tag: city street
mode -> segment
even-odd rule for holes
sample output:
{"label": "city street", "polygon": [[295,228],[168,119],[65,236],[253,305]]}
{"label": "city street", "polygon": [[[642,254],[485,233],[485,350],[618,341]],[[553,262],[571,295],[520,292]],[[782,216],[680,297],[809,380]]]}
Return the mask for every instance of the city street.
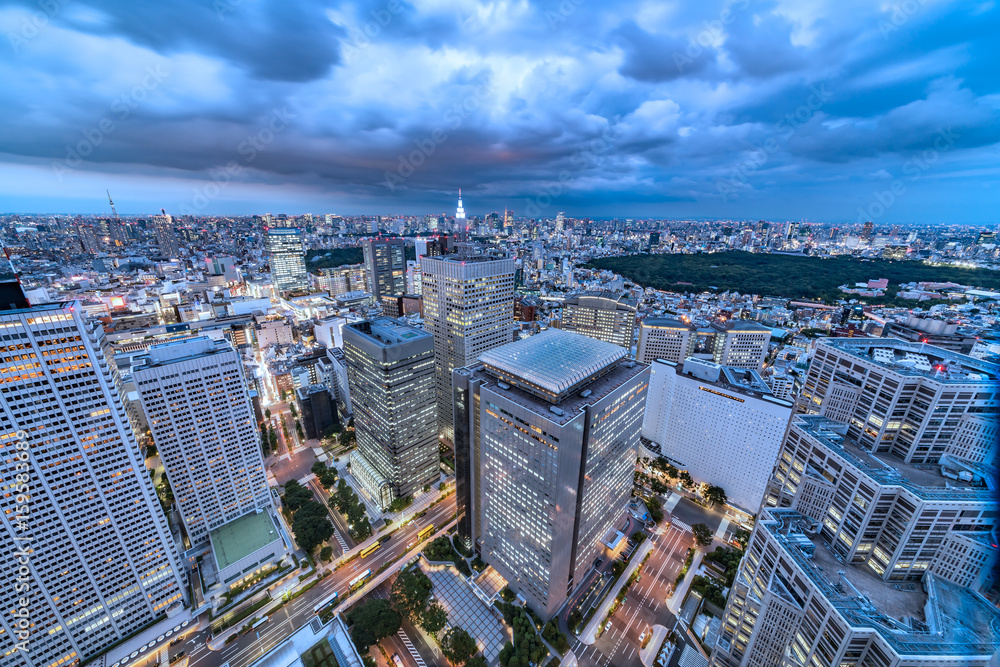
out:
{"label": "city street", "polygon": [[594,645],[586,646],[574,637],[570,640],[579,665],[589,667],[640,667],[639,652],[639,637],[657,623],[672,629],[676,621],[673,614],[667,609],[667,595],[683,565],[688,549],[693,546],[693,535],[671,525],[662,535],[651,536],[654,547],[638,581],[633,584],[618,610],[611,618],[611,627],[598,638]]}
{"label": "city street", "polygon": [[[347,593],[350,581],[369,568],[373,574],[385,563],[394,560],[403,553],[407,545],[416,541],[418,531],[430,525],[438,526],[448,523],[455,511],[455,498],[453,494],[427,512],[425,516],[398,530],[374,552],[363,559],[359,558],[340,570],[329,575],[308,591],[276,612],[256,631],[250,631],[218,651],[208,649],[209,629],[191,633],[186,641],[171,648],[171,656],[183,650],[190,659],[188,667],[217,667],[228,663],[230,667],[243,667],[250,664],[286,638],[291,632],[309,621],[315,615],[314,606],[335,592],[343,599]],[[411,658],[407,663],[405,654],[400,653],[406,667],[422,667]],[[418,638],[408,632],[411,643]],[[242,623],[250,622],[252,616]]]}

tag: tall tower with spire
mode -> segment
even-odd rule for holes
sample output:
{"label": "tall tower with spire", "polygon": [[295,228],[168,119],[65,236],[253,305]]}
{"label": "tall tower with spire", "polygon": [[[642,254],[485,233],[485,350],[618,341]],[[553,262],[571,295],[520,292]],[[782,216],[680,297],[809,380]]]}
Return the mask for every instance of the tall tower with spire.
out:
{"label": "tall tower with spire", "polygon": [[466,221],[465,223],[466,217],[461,195],[461,189],[459,189],[458,203],[455,217],[456,221],[455,225],[458,230],[465,230]]}

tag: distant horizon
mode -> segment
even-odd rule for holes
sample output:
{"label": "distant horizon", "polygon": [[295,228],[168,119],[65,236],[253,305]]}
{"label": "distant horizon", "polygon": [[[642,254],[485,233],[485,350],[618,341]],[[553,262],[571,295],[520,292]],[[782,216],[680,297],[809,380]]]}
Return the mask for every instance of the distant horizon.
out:
{"label": "distant horizon", "polygon": [[[763,221],[768,222],[794,222],[802,224],[831,225],[853,225],[862,224],[855,220],[819,220],[798,218],[762,217],[727,218],[721,217],[700,217],[624,216],[601,216],[571,215],[567,210],[564,214],[567,220],[587,220],[603,222],[632,220],[638,222],[727,222],[742,223]],[[197,219],[228,217],[248,217],[270,215],[285,215],[291,217],[310,215],[317,217],[319,222],[324,222],[322,218],[328,214],[346,218],[375,216],[421,218],[426,216],[443,215],[453,218],[453,213],[439,212],[413,213],[384,212],[366,213],[343,213],[306,211],[290,213],[285,210],[273,211],[250,213],[218,213],[193,215]],[[873,221],[876,227],[885,226],[912,227],[916,226],[933,227],[959,226],[963,227],[982,226],[1000,226],[1000,221],[986,222],[950,222],[938,221],[916,222],[881,222]],[[100,218],[112,218],[110,211],[94,212],[81,212],[0,211],[0,217],[24,216],[73,217],[80,216]],[[161,214],[158,209],[150,212],[137,213],[117,211],[121,218],[142,218]],[[468,219],[483,219],[494,212],[502,213],[503,209],[495,209],[483,214],[470,213],[466,207]],[[550,215],[543,216],[534,220],[554,220],[556,215],[554,210]],[[518,215],[512,216],[516,220],[531,220],[531,216]],[[168,212],[175,219],[183,218],[182,214]],[[351,232],[352,235],[362,235],[367,233]]]}

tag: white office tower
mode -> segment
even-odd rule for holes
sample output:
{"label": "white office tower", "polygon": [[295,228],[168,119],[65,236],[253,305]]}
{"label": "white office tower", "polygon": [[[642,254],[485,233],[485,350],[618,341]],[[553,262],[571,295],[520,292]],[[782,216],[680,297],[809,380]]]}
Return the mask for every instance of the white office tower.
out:
{"label": "white office tower", "polygon": [[309,285],[307,271],[305,265],[305,254],[301,229],[293,227],[273,227],[265,229],[265,243],[273,282],[277,290],[281,293],[294,291],[307,290]]}
{"label": "white office tower", "polygon": [[992,566],[996,561],[997,492],[996,468],[943,454],[936,466],[910,465],[889,453],[869,453],[850,437],[848,426],[818,415],[797,415],[792,421],[768,488],[764,506],[790,507],[812,519],[835,553],[866,571],[869,576],[891,581],[919,581],[926,571],[984,593],[997,584]]}
{"label": "white office tower", "polygon": [[483,560],[494,567],[543,619],[552,617],[584,578],[622,521],[632,488],[640,427],[648,383],[648,367],[629,360],[625,348],[554,328],[482,354],[481,365],[455,370],[456,458],[456,495],[460,537],[477,546]]}
{"label": "white office tower", "polygon": [[207,542],[211,531],[257,509],[270,509],[272,504],[263,464],[260,441],[239,356],[226,341],[197,337],[152,346],[133,370],[133,378],[154,440],[165,468],[188,537],[193,547]]}
{"label": "white office tower", "polygon": [[996,414],[1000,408],[1000,394],[996,391],[1000,377],[1000,365],[925,344],[882,338],[871,339],[840,338],[822,340],[817,346],[799,397],[798,411],[821,414],[848,425],[847,437],[874,454],[890,454],[906,463],[935,465],[945,453],[971,461],[995,465],[997,450]]}
{"label": "white office tower", "polygon": [[792,402],[775,398],[764,381],[755,371],[724,366],[705,360],[690,358],[681,365],[660,359],[652,363],[649,393],[642,428],[642,436],[659,444],[662,453],[681,469],[686,469],[694,480],[721,487],[726,491],[728,502],[751,514],[755,513],[761,502],[782,444],[784,433],[793,410]]}
{"label": "white office tower", "polygon": [[473,364],[482,353],[511,341],[513,325],[514,276],[514,258],[503,253],[488,251],[475,252],[463,246],[459,253],[432,257],[424,257],[421,261],[425,329],[434,335],[434,346],[439,436],[451,444],[453,436],[452,370]]}
{"label": "white office tower", "polygon": [[3,333],[0,349],[0,538],[5,552],[0,580],[0,663],[6,667],[70,667],[89,660],[153,622],[181,611],[186,584],[182,578],[177,550],[117,392],[103,347],[103,329],[99,322],[85,322],[79,302],[50,303],[29,308],[16,284],[0,286],[0,329]]}
{"label": "white office tower", "polygon": [[981,667],[997,664],[990,659],[1000,645],[1000,611],[980,595],[928,572],[919,583],[891,584],[873,577],[865,565],[844,560],[833,552],[834,544],[815,530],[816,522],[793,509],[762,508],[729,596],[711,663],[715,667],[835,666],[842,667],[938,667],[942,665]]}
{"label": "white office tower", "polygon": [[439,478],[439,455],[437,435],[433,337],[426,332],[389,317],[379,317],[344,326],[344,346],[357,439],[357,449],[351,460],[351,471],[384,511],[395,498],[407,496]]}
{"label": "white office tower", "polygon": [[682,363],[692,352],[693,327],[687,322],[670,318],[647,318],[641,322],[640,327],[636,359],[643,363],[651,364],[657,359],[678,363]]}

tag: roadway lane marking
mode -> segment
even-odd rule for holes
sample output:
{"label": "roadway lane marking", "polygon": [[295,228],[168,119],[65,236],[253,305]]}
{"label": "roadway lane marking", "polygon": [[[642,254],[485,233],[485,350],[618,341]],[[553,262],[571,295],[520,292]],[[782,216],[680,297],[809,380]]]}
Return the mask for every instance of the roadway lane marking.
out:
{"label": "roadway lane marking", "polygon": [[419,667],[426,667],[425,663],[404,631],[400,629],[397,634],[401,639],[407,649]]}

